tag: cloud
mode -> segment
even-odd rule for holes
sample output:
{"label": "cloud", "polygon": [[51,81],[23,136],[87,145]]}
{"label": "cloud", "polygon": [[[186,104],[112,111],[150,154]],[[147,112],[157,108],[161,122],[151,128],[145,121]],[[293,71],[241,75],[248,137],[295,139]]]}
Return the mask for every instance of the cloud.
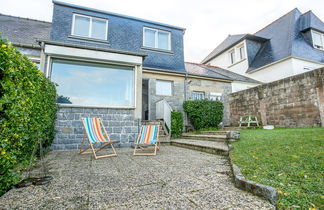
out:
{"label": "cloud", "polygon": [[[184,39],[185,49],[185,61],[199,62],[221,42],[226,38],[228,34],[245,33],[253,33],[267,25],[284,14],[297,7],[302,13],[311,10],[321,19],[324,20],[324,7],[323,0],[244,0],[175,0],[165,0],[161,1],[143,0],[121,0],[117,1],[113,0],[61,0],[66,2],[109,11],[156,21],[187,28]],[[51,21],[52,15],[52,0],[0,0],[0,13]]]}

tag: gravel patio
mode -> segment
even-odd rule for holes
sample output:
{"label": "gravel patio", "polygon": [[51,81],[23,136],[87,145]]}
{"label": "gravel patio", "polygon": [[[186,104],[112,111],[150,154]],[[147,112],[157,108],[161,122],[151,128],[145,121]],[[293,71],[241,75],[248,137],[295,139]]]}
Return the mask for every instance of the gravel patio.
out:
{"label": "gravel patio", "polygon": [[[46,157],[46,163],[54,179],[48,186],[31,186],[24,188],[12,189],[0,198],[0,209],[125,209],[245,209],[275,209],[270,203],[253,195],[235,188],[231,181],[229,165],[225,157],[172,146],[162,146],[161,151],[155,157],[132,156],[132,148],[117,148],[118,157],[107,158],[95,160],[90,154],[79,155],[74,151],[52,151]],[[36,168],[33,173],[38,173]]]}

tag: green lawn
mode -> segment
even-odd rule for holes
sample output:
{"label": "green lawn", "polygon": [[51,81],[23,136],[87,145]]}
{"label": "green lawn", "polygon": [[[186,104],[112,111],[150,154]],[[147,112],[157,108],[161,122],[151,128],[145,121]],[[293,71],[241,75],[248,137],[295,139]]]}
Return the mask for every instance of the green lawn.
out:
{"label": "green lawn", "polygon": [[293,209],[297,208],[306,209],[324,209],[324,128],[311,128],[283,129],[265,130],[260,129],[252,130],[241,130],[241,137],[240,141],[233,143],[234,149],[231,153],[232,160],[242,169],[242,172],[247,179],[275,187],[279,193],[278,207],[281,209]]}

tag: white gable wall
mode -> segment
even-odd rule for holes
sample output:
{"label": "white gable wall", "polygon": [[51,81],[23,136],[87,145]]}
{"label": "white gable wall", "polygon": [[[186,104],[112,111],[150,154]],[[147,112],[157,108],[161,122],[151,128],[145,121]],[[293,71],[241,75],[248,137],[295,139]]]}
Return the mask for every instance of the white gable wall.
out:
{"label": "white gable wall", "polygon": [[[244,39],[243,41],[239,43],[233,47],[219,55],[210,61],[209,60],[208,64],[229,70],[242,75],[246,75],[245,73],[248,68],[248,61],[246,45],[246,41]],[[241,60],[239,60],[239,54],[238,47],[242,46],[243,45],[244,45],[245,55],[245,59]],[[231,64],[229,53],[229,52],[233,50],[234,48],[235,54],[235,63],[233,64]]]}

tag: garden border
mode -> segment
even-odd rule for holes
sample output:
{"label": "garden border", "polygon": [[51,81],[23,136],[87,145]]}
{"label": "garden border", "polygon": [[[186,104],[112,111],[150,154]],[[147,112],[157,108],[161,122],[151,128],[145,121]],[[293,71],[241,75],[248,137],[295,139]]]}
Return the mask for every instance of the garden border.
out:
{"label": "garden border", "polygon": [[[238,188],[251,193],[267,200],[272,204],[276,206],[276,202],[278,198],[278,194],[277,190],[273,187],[255,182],[250,180],[247,180],[241,172],[241,170],[238,166],[233,163],[231,158],[229,154],[229,160],[231,169],[234,176],[234,186]],[[233,146],[229,144],[229,147],[231,147],[231,150],[235,148]]]}

